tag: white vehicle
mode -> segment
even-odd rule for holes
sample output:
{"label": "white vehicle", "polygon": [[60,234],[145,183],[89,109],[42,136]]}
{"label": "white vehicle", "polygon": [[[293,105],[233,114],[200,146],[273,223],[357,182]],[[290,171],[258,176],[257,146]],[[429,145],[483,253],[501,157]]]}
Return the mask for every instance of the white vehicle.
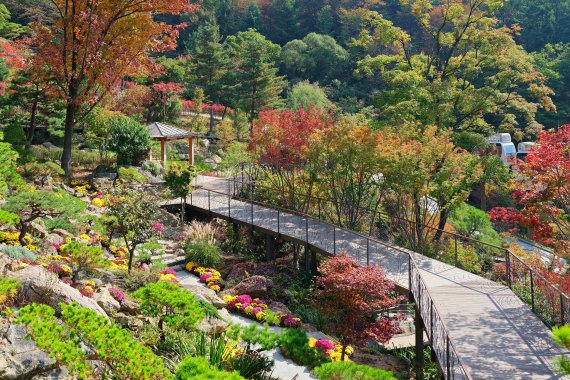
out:
{"label": "white vehicle", "polygon": [[517,152],[514,143],[512,143],[510,133],[500,133],[489,137],[487,141],[490,145],[494,146],[494,154],[500,157],[502,161],[507,167],[512,165],[511,161],[516,158]]}
{"label": "white vehicle", "polygon": [[532,147],[536,145],[536,143],[532,142],[522,142],[518,144],[517,151],[517,158],[524,161],[526,160],[526,157]]}

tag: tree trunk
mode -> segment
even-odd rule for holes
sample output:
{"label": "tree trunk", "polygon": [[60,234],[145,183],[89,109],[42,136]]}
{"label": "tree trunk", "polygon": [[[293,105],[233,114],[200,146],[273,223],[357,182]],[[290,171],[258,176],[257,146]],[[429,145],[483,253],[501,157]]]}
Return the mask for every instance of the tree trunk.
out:
{"label": "tree trunk", "polygon": [[210,118],[209,131],[209,135],[212,136],[214,135],[214,116],[213,103],[210,110]]}
{"label": "tree trunk", "polygon": [[446,209],[442,209],[440,212],[439,222],[438,225],[438,229],[435,234],[434,237],[434,241],[439,241],[441,238],[449,215],[449,211]]}
{"label": "tree trunk", "polygon": [[64,136],[63,151],[61,159],[61,166],[65,173],[65,175],[68,179],[71,178],[71,164],[72,142],[74,123],[75,119],[76,107],[72,102],[73,101],[69,101],[66,108],[65,129]]}
{"label": "tree trunk", "polygon": [[25,239],[25,237],[28,231],[29,227],[28,228],[28,223],[23,223],[25,222],[20,221],[18,231],[19,229],[19,235],[18,239],[21,245],[21,246],[25,247],[27,245]]}
{"label": "tree trunk", "polygon": [[480,209],[486,212],[487,210],[487,200],[486,187],[485,183],[482,183],[480,186]]}
{"label": "tree trunk", "polygon": [[26,150],[29,150],[31,147],[35,131],[36,125],[36,121],[38,102],[36,97],[33,102],[32,105],[30,121],[28,130],[27,143],[25,147]]}

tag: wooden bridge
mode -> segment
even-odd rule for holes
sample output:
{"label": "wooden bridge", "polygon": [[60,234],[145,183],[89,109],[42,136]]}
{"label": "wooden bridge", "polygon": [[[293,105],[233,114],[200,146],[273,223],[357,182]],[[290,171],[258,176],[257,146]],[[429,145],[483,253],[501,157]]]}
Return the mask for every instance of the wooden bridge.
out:
{"label": "wooden bridge", "polygon": [[556,356],[570,354],[553,343],[550,331],[529,308],[508,287],[411,251],[289,211],[257,204],[233,196],[232,181],[201,176],[199,186],[193,193],[189,203],[190,207],[202,213],[252,227],[270,235],[277,235],[286,240],[306,245],[309,252],[321,252],[331,256],[345,250],[362,264],[377,264],[401,287],[410,291],[417,305],[416,316],[417,343],[421,346],[423,329],[428,337],[446,379],[558,379],[552,364]]}

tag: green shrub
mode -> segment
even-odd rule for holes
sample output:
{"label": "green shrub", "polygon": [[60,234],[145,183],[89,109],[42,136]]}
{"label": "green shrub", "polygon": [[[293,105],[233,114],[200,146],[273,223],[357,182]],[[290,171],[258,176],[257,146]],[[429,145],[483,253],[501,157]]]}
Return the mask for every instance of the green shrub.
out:
{"label": "green shrub", "polygon": [[128,183],[135,183],[143,184],[147,183],[147,178],[142,174],[134,167],[122,167],[118,169],[118,175],[121,181]]}
{"label": "green shrub", "polygon": [[149,172],[154,176],[159,176],[162,172],[162,168],[161,164],[156,161],[148,161],[148,160],[142,163],[142,169]]}
{"label": "green shrub", "polygon": [[69,259],[70,263],[77,268],[73,275],[81,271],[93,272],[96,269],[104,266],[107,261],[103,259],[103,252],[100,248],[88,245],[81,242],[72,242],[61,247],[61,255]]}
{"label": "green shrub", "polygon": [[320,350],[317,350],[310,347],[308,341],[308,337],[305,331],[298,329],[284,329],[280,336],[280,346],[284,352],[285,356],[291,359],[298,364],[313,368],[321,365],[325,363],[330,362],[330,358],[325,353]]}
{"label": "green shrub", "polygon": [[25,247],[13,245],[14,246],[7,246],[3,248],[2,247],[2,252],[12,258],[18,260],[27,259],[31,261],[35,261],[36,257],[36,256],[33,252],[26,248]]}
{"label": "green shrub", "polygon": [[320,380],[396,380],[396,378],[392,372],[361,365],[351,362],[333,362],[329,363],[326,363],[314,369],[313,374]]}
{"label": "green shrub", "polygon": [[175,378],[177,380],[244,380],[246,379],[236,372],[227,372],[219,370],[211,365],[207,359],[203,357],[195,357],[187,356],[180,364],[177,370]]}
{"label": "green shrub", "polygon": [[61,364],[65,365],[70,372],[80,378],[91,378],[93,374],[93,369],[87,361],[89,357],[83,347],[88,347],[99,359],[103,367],[111,369],[114,377],[127,380],[154,380],[169,379],[173,376],[167,370],[162,360],[152,352],[152,350],[133,339],[129,331],[120,328],[92,310],[80,307],[76,302],[69,305],[60,302],[61,314],[61,322],[56,318],[54,309],[46,305],[31,304],[19,310],[17,322],[25,325],[31,337],[41,349],[46,351]]}
{"label": "green shrub", "polygon": [[216,267],[220,263],[221,259],[221,249],[217,245],[199,241],[195,242],[189,241],[185,246],[186,259],[189,261],[194,262],[204,267]]}
{"label": "green shrub", "polygon": [[197,323],[201,321],[205,318],[206,314],[200,303],[192,293],[170,282],[157,282],[146,286],[140,289],[133,294],[140,301],[140,309],[143,314],[152,317],[158,317],[158,325],[159,329],[163,330],[163,324],[173,328],[183,328],[189,330],[193,329]]}
{"label": "green shrub", "polygon": [[125,271],[124,276],[124,281],[125,289],[129,291],[135,291],[148,285],[152,283],[155,283],[159,280],[160,276],[159,272],[156,270],[147,270],[134,268],[129,272]]}
{"label": "green shrub", "polygon": [[0,310],[4,309],[14,298],[17,294],[21,286],[20,282],[16,279],[12,279],[0,276]]}
{"label": "green shrub", "polygon": [[117,154],[117,163],[123,165],[133,165],[143,161],[147,154],[151,146],[151,138],[149,132],[145,126],[130,118],[125,116],[119,116],[112,121],[109,131],[109,136],[107,149]]}
{"label": "green shrub", "polygon": [[70,222],[68,218],[57,217],[55,218],[45,218],[44,221],[45,226],[48,231],[52,231],[55,229],[62,229],[74,234],[78,233],[78,228]]}
{"label": "green shrub", "polygon": [[267,380],[271,379],[271,375],[274,362],[269,358],[263,355],[258,350],[246,349],[246,350],[235,355],[230,360],[230,368],[238,373],[245,378],[253,380]]}

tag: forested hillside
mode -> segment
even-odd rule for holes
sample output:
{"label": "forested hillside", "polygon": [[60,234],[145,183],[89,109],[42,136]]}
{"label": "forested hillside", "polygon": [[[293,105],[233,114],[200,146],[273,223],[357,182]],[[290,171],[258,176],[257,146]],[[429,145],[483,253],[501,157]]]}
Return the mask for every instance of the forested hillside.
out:
{"label": "forested hillside", "polygon": [[[158,17],[171,25],[185,23],[179,34],[177,46],[158,60],[166,69],[164,75],[150,79],[135,78],[136,84],[169,83],[177,87],[157,89],[189,99],[195,97],[195,86],[203,88],[205,100],[244,111],[250,121],[263,106],[308,104],[309,100],[344,112],[374,115],[378,125],[406,122],[426,123],[487,134],[493,131],[514,132],[515,139],[534,138],[542,124],[552,128],[564,122],[570,107],[570,32],[568,26],[569,1],[547,1],[538,3],[526,0],[507,2],[484,0],[466,3],[429,3],[420,1],[262,0],[204,0],[197,12]],[[6,0],[5,4],[11,12],[13,21],[24,25],[34,21],[48,22],[58,16],[50,0]]]}

